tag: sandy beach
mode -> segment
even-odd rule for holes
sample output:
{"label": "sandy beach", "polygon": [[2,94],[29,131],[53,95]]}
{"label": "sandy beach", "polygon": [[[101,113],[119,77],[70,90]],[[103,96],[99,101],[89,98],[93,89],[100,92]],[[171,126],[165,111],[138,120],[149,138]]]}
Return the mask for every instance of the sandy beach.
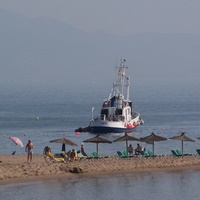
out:
{"label": "sandy beach", "polygon": [[53,179],[77,176],[77,175],[89,175],[111,173],[130,173],[166,170],[196,169],[200,169],[200,156],[195,155],[182,157],[168,156],[147,157],[143,157],[123,158],[115,157],[96,159],[82,159],[77,161],[71,162],[61,163],[45,160],[43,155],[34,155],[32,162],[26,162],[26,155],[0,155],[0,184],[4,184],[16,182],[22,182],[38,180],[49,179]]}

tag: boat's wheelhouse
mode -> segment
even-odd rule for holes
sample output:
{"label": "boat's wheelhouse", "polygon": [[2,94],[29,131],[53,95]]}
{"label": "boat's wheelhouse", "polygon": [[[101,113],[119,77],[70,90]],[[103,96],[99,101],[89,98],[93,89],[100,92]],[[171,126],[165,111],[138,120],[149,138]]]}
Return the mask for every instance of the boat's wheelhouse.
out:
{"label": "boat's wheelhouse", "polygon": [[131,120],[132,115],[132,111],[131,106],[132,108],[132,103],[129,101],[124,100],[123,94],[118,96],[114,96],[109,100],[105,100],[103,103],[101,111],[101,117],[100,115],[101,120],[116,121],[127,121]]}

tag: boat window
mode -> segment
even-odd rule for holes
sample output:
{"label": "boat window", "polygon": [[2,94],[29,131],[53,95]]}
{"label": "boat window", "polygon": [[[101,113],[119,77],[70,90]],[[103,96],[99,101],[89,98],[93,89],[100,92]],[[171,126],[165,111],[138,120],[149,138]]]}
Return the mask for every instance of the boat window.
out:
{"label": "boat window", "polygon": [[101,109],[101,115],[106,115],[107,118],[108,116],[108,109]]}
{"label": "boat window", "polygon": [[116,109],[116,115],[122,115],[122,109]]}

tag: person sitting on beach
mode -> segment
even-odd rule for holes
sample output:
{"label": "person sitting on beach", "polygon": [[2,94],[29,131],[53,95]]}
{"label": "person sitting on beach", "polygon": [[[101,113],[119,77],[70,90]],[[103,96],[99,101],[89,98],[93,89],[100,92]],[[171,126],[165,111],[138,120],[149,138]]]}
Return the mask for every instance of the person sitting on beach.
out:
{"label": "person sitting on beach", "polygon": [[142,150],[142,148],[138,142],[136,149],[135,148],[135,153],[136,155],[140,155],[140,154]]}
{"label": "person sitting on beach", "polygon": [[71,151],[69,156],[70,158],[70,162],[71,162],[75,161],[76,155],[76,153],[74,149],[71,150],[73,151]]}
{"label": "person sitting on beach", "polygon": [[131,144],[130,144],[128,148],[127,147],[127,152],[128,150],[129,155],[133,155],[133,148]]}
{"label": "person sitting on beach", "polygon": [[43,154],[47,155],[45,154],[50,152],[51,154],[51,148],[48,146],[46,146],[43,151]]}

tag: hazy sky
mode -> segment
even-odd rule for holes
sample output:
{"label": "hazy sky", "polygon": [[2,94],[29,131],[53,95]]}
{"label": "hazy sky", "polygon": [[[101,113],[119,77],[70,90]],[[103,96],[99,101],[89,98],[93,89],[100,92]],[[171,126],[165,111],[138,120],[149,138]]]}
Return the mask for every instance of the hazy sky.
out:
{"label": "hazy sky", "polygon": [[[103,76],[105,84],[110,83],[110,77],[115,64],[119,62],[120,58],[126,58],[131,76],[136,76],[133,78],[148,84],[153,81],[162,83],[172,81],[199,80],[200,46],[200,0],[0,0],[0,12],[1,16],[0,21],[1,26],[0,37],[0,58],[1,62],[0,73],[0,88],[2,83],[16,85],[21,83],[25,85],[29,83],[50,84],[75,85],[83,87],[82,82],[88,85],[102,84],[101,81]],[[68,73],[69,66],[73,69]],[[95,33],[83,33],[83,31]],[[51,17],[47,20],[45,17]]]}
{"label": "hazy sky", "polygon": [[187,33],[200,34],[200,28],[199,24],[200,20],[200,0],[98,0],[27,0],[0,0],[0,8],[9,11],[32,17],[46,16],[60,20],[75,27],[85,31],[95,31],[99,30],[124,36],[129,35],[146,32],[169,33]]}

